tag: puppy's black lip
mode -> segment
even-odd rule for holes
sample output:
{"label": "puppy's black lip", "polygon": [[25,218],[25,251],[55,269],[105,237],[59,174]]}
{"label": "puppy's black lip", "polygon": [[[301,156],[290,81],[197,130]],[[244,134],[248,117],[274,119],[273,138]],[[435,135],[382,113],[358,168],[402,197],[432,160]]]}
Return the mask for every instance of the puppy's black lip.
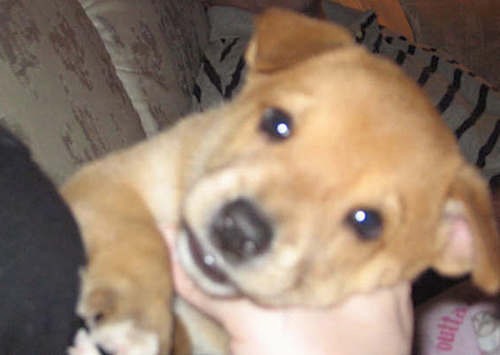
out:
{"label": "puppy's black lip", "polygon": [[194,261],[197,266],[203,273],[206,276],[211,280],[217,283],[222,284],[230,284],[229,280],[227,276],[221,269],[217,267],[216,263],[208,264],[205,260],[208,255],[204,252],[201,246],[194,235],[193,231],[187,223],[183,221],[183,228],[187,234],[189,248]]}

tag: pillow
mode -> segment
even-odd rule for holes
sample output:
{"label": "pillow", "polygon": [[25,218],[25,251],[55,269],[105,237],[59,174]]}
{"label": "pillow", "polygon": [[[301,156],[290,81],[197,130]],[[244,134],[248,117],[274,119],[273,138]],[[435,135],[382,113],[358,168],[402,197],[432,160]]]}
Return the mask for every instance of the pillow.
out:
{"label": "pillow", "polygon": [[140,118],[143,128],[148,136],[155,134],[159,129],[169,126],[191,110],[191,95],[202,49],[205,45],[208,29],[206,15],[199,0],[161,0],[163,1],[147,0],[139,1],[133,0],[111,1],[79,0],[98,32],[110,56],[116,73],[122,82],[124,88]]}

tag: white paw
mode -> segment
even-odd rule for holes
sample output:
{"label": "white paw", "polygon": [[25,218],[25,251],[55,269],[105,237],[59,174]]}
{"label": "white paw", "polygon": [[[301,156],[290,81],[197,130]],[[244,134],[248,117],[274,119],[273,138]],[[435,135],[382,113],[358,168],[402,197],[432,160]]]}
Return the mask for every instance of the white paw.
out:
{"label": "white paw", "polygon": [[67,350],[69,355],[99,355],[98,346],[108,353],[116,355],[157,355],[159,351],[159,340],[156,334],[136,328],[131,321],[124,321],[96,327],[88,333],[82,329],[78,332],[75,338],[75,345]]}
{"label": "white paw", "polygon": [[124,321],[122,322],[108,324],[95,328],[91,333],[91,337],[101,348],[109,353],[119,355],[157,355],[159,351],[159,338],[153,333],[142,330],[135,327],[131,321]]}
{"label": "white paw", "polygon": [[74,345],[68,348],[67,355],[100,355],[96,345],[92,340],[86,330],[82,328],[77,333],[74,341]]}

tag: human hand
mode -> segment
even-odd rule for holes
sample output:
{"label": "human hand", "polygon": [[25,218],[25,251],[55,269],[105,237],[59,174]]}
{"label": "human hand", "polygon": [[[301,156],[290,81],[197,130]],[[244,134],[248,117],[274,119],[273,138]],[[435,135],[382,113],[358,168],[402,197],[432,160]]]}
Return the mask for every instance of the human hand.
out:
{"label": "human hand", "polygon": [[[379,355],[401,355],[410,353],[413,328],[413,316],[409,293],[410,289],[409,283],[405,282],[390,288],[384,288],[368,294],[357,295],[334,307],[318,309],[304,308],[287,308],[281,309],[260,307],[247,299],[231,299],[213,298],[203,293],[188,277],[177,262],[175,253],[171,252],[172,267],[176,292],[189,302],[221,323],[230,335],[232,353],[236,355],[263,354],[263,355],[286,354],[290,355],[301,354],[357,355],[362,354]],[[170,240],[170,251],[176,251]]]}

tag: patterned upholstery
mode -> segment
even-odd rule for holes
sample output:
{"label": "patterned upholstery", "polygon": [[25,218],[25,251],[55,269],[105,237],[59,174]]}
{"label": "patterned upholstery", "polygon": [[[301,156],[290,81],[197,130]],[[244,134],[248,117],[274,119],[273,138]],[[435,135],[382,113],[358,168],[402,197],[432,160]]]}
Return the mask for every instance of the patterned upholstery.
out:
{"label": "patterned upholstery", "polygon": [[119,0],[96,1],[92,0],[79,0],[97,29],[111,57],[112,62],[136,111],[138,112],[147,135],[155,134],[159,129],[174,123],[177,118],[188,113],[191,109],[190,95],[199,64],[200,50],[206,43],[208,34],[206,16],[200,2],[196,0],[170,1],[156,0]]}
{"label": "patterned upholstery", "polygon": [[0,0],[0,124],[7,126],[26,142],[33,152],[33,156],[57,183],[61,182],[82,163],[142,139],[158,127],[169,123],[189,110],[191,85],[203,41],[203,33],[207,32],[203,9],[193,0],[179,2],[175,0],[145,0],[140,2],[123,0],[93,1],[82,1],[83,7],[77,0]]}

